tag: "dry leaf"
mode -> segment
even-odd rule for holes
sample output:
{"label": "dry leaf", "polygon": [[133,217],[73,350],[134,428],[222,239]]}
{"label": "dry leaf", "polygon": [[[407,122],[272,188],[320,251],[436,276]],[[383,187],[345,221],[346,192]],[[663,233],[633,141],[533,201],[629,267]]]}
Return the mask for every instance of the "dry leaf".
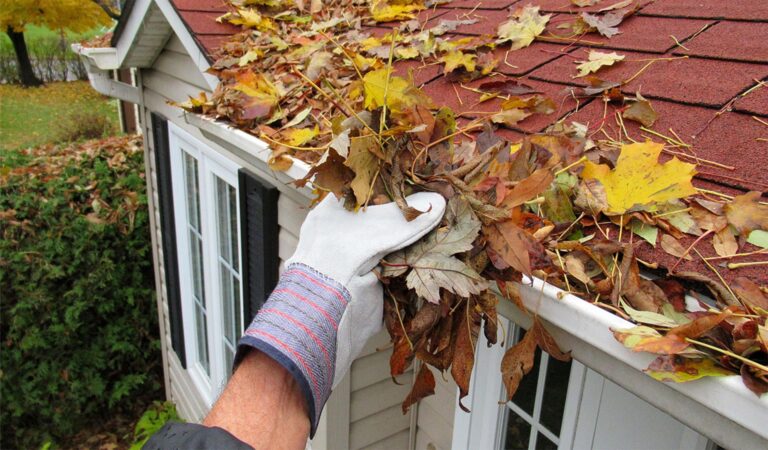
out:
{"label": "dry leaf", "polygon": [[424,398],[434,394],[435,392],[435,379],[433,374],[426,364],[422,364],[410,392],[402,404],[402,408],[403,414],[407,414],[411,406]]}
{"label": "dry leaf", "polygon": [[590,50],[587,61],[577,61],[578,64],[577,69],[580,71],[576,77],[583,77],[591,73],[597,72],[599,70],[603,67],[614,65],[617,62],[624,60],[625,56],[624,55],[620,55],[614,52],[606,53],[593,50]]}
{"label": "dry leaf", "polygon": [[539,7],[528,5],[519,11],[509,20],[499,25],[498,32],[498,43],[511,42],[511,46],[510,50],[517,50],[529,46],[534,40],[538,36],[543,32],[551,16],[539,14]]}
{"label": "dry leaf", "polygon": [[506,389],[508,401],[513,398],[525,374],[530,372],[534,363],[535,352],[537,345],[533,332],[530,329],[519,342],[507,350],[504,355],[501,364],[501,368],[502,380]]}
{"label": "dry leaf", "polygon": [[582,178],[586,180],[597,180],[603,185],[606,195],[607,207],[604,212],[609,215],[617,215],[632,211],[654,211],[657,203],[685,197],[697,193],[690,181],[695,173],[695,165],[682,162],[675,158],[663,164],[659,164],[657,160],[664,144],[647,142],[622,145],[620,155],[614,169],[604,164],[596,165],[589,161],[585,162]]}
{"label": "dry leaf", "polygon": [[637,99],[630,104],[628,108],[623,111],[622,116],[624,118],[635,121],[646,127],[651,127],[656,121],[658,117],[650,102],[638,93],[637,95]]}
{"label": "dry leaf", "polygon": [[694,259],[686,251],[687,249],[676,239],[672,236],[667,234],[663,234],[660,243],[662,248],[668,253],[673,256],[678,258],[682,258],[690,261]]}
{"label": "dry leaf", "polygon": [[756,229],[768,231],[768,206],[760,203],[762,201],[760,192],[754,191],[742,195],[736,196],[731,203],[726,204],[723,209],[729,223],[736,228],[741,236],[748,237],[751,231]]}

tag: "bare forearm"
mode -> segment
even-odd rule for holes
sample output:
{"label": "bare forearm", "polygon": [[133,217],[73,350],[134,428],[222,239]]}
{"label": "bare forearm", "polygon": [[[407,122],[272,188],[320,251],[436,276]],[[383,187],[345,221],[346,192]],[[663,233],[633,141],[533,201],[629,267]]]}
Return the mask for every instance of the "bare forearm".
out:
{"label": "bare forearm", "polygon": [[303,449],[306,443],[310,427],[306,401],[295,379],[279,364],[261,352],[254,350],[245,356],[223,393],[203,422],[205,426],[223,428],[239,439],[257,449]]}

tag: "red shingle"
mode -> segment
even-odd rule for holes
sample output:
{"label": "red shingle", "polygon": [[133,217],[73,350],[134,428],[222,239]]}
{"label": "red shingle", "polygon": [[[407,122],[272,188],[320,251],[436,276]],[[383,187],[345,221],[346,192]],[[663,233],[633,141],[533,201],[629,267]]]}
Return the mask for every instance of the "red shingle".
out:
{"label": "red shingle", "polygon": [[499,61],[496,71],[508,75],[518,76],[526,74],[540,66],[564,55],[572,49],[564,50],[563,46],[540,43],[515,51],[509,51],[509,45],[504,45],[497,47],[494,51],[494,57]]}
{"label": "red shingle", "polygon": [[723,59],[753,62],[768,62],[768,24],[764,23],[734,22],[727,21],[718,23],[684,44],[685,48],[678,48],[675,53],[709,57]]}
{"label": "red shingle", "polygon": [[[634,92],[639,89],[644,95],[687,103],[720,107],[753,84],[755,79],[761,79],[768,75],[768,65],[759,65],[736,62],[694,58],[656,61],[622,89],[627,92]],[[659,59],[658,55],[641,53],[621,52],[626,56],[625,60],[597,72],[598,78],[619,82],[634,77],[651,59]],[[563,57],[543,66],[530,74],[531,78],[583,86],[587,83],[582,78],[571,78],[577,73],[573,58]],[[586,59],[586,51],[577,51],[572,54],[580,60]]]}
{"label": "red shingle", "polygon": [[[595,13],[602,9],[613,5],[619,3],[620,0],[604,0],[599,2],[594,5],[583,7],[577,7],[569,0],[524,0],[519,3],[519,5],[527,5],[540,6],[542,11],[553,12],[564,12],[577,13],[586,12]],[[643,6],[654,0],[638,0],[634,3]]]}
{"label": "red shingle", "polygon": [[768,87],[764,83],[763,85],[750,92],[745,96],[740,98],[735,102],[734,109],[738,111],[765,116],[768,116]]}
{"label": "red shingle", "polygon": [[645,14],[678,17],[724,19],[736,19],[754,21],[768,21],[768,3],[764,0],[659,0],[642,9],[640,13]]}
{"label": "red shingle", "polygon": [[479,10],[488,9],[506,9],[520,0],[454,0],[449,3],[441,6],[448,7],[466,9],[475,9]]}
{"label": "red shingle", "polygon": [[239,32],[240,28],[228,23],[219,23],[214,20],[222,14],[217,13],[194,11],[179,11],[179,14],[194,35],[202,34],[215,35],[225,35],[230,36]]}
{"label": "red shingle", "polygon": [[229,10],[229,2],[225,0],[171,0],[177,10],[194,11],[204,11],[225,12]]}
{"label": "red shingle", "polygon": [[610,38],[605,37],[597,33],[590,33],[579,38],[571,38],[570,34],[566,34],[555,26],[565,20],[576,20],[565,15],[558,15],[547,29],[552,35],[568,39],[564,41],[564,45],[573,42],[582,46],[599,47],[611,49],[630,50],[660,53],[665,53],[676,46],[675,38],[680,42],[693,35],[712,22],[710,21],[634,16],[627,19],[619,26],[620,33]]}
{"label": "red shingle", "polygon": [[442,74],[442,66],[434,64],[425,65],[419,60],[409,60],[407,61],[401,61],[394,64],[394,73],[395,75],[407,78],[410,72],[413,77],[413,81],[416,86],[420,86],[434,79]]}
{"label": "red shingle", "polygon": [[206,54],[209,55],[221,45],[231,37],[228,35],[203,35],[199,34],[194,37],[203,48]]}

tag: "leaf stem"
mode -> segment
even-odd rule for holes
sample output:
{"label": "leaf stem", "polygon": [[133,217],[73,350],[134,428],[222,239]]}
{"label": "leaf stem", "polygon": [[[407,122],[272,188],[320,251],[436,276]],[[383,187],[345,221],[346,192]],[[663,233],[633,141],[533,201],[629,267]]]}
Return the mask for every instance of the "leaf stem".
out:
{"label": "leaf stem", "polygon": [[686,342],[713,350],[726,355],[735,359],[739,360],[745,364],[758,369],[767,373],[768,373],[768,366],[765,366],[756,362],[727,350],[699,341],[689,338],[685,338]]}

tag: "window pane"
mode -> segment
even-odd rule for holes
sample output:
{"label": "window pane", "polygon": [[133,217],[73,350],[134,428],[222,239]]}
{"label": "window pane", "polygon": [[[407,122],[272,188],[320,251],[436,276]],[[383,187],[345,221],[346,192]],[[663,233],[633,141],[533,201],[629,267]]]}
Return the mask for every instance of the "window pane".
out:
{"label": "window pane", "polygon": [[225,365],[224,369],[225,373],[225,379],[229,379],[231,376],[234,357],[234,352],[227,348],[225,350]]}
{"label": "window pane", "polygon": [[210,367],[207,342],[207,326],[205,288],[203,268],[203,246],[200,222],[200,201],[198,179],[198,161],[186,152],[182,152],[184,163],[184,178],[187,219],[187,227],[189,239],[189,253],[190,257],[192,293],[195,306],[194,310],[196,342],[198,361],[210,376]]}
{"label": "window pane", "polygon": [[543,400],[541,408],[540,422],[550,431],[559,436],[562,422],[567,392],[571,366],[571,362],[561,362],[549,356]]}
{"label": "window pane", "polygon": [[528,450],[531,430],[531,425],[521,417],[511,410],[507,410],[507,425],[504,448],[507,450]]}
{"label": "window pane", "polygon": [[240,264],[239,257],[239,251],[238,247],[239,243],[238,224],[237,207],[238,203],[237,190],[227,185],[229,193],[230,228],[230,233],[232,246],[231,250],[232,258],[231,262],[234,270],[239,273]]}
{"label": "window pane", "polygon": [[557,450],[558,446],[544,436],[540,433],[538,433],[536,445],[536,450]]}
{"label": "window pane", "polygon": [[226,262],[231,263],[232,259],[231,251],[230,222],[231,216],[229,211],[228,192],[229,185],[221,179],[215,176],[216,184],[216,204],[219,239],[220,257]]}
{"label": "window pane", "polygon": [[530,372],[524,376],[512,400],[512,402],[516,404],[528,414],[533,415],[537,383],[539,374],[539,369],[541,362],[541,352],[537,347],[534,362],[534,366]]}
{"label": "window pane", "polygon": [[205,370],[205,371],[210,377],[210,367],[208,354],[207,331],[207,319],[204,311],[199,304],[196,304],[195,312],[196,330],[197,337],[196,342],[197,342],[198,360]]}
{"label": "window pane", "polygon": [[228,268],[224,264],[220,264],[220,277],[223,305],[223,322],[224,338],[233,343],[235,338],[234,336],[236,328],[234,322],[234,306],[232,288],[232,279]]}
{"label": "window pane", "polygon": [[235,312],[235,339],[239,338],[241,334],[242,336],[244,326],[242,323],[242,313],[243,307],[240,292],[240,284],[238,279],[233,275],[232,279],[233,287],[234,300]]}

